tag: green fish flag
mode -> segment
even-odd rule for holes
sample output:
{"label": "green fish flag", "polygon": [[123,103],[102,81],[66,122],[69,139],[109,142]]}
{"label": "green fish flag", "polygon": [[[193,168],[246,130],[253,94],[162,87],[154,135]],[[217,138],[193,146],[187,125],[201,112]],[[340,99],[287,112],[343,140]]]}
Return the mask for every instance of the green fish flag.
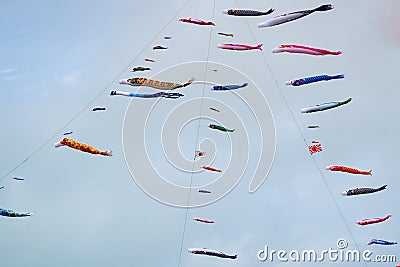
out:
{"label": "green fish flag", "polygon": [[233,132],[236,130],[234,129],[228,129],[222,126],[213,124],[211,124],[210,123],[209,128],[214,129],[215,129],[226,132]]}

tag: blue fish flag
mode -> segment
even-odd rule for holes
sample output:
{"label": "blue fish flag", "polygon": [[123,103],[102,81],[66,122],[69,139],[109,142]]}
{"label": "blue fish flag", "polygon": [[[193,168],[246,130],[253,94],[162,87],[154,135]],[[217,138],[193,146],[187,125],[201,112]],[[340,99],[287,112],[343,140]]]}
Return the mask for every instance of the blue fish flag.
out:
{"label": "blue fish flag", "polygon": [[212,87],[212,90],[220,91],[229,90],[233,90],[245,87],[249,84],[247,83],[245,83],[241,85],[217,85]]}

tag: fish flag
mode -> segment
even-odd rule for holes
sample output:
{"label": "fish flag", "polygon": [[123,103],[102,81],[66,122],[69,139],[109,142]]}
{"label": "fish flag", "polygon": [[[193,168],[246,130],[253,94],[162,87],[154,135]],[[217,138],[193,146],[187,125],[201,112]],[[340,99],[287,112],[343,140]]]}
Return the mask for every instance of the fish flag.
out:
{"label": "fish flag", "polygon": [[316,141],[312,141],[312,145],[308,146],[309,150],[309,151],[311,155],[318,152],[322,152],[322,147],[320,143]]}
{"label": "fish flag", "polygon": [[196,150],[198,151],[195,151],[195,157],[202,157],[200,158],[204,157],[205,152],[200,151]]}

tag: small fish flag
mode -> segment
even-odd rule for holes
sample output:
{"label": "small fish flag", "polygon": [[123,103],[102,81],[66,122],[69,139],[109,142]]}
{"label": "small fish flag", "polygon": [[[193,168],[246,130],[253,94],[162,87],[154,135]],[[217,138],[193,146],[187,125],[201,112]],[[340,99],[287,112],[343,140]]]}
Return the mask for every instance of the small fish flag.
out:
{"label": "small fish flag", "polygon": [[195,151],[195,157],[202,157],[200,158],[204,157],[205,153],[206,152],[199,151]]}
{"label": "small fish flag", "polygon": [[312,141],[312,145],[308,146],[309,151],[311,155],[318,152],[322,152],[322,147],[320,143],[316,141]]}

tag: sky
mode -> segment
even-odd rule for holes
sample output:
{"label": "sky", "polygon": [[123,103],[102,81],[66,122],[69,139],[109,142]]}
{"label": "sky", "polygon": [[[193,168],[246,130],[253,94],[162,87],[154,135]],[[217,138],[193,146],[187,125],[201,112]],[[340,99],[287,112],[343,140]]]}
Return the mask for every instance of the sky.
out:
{"label": "sky", "polygon": [[[310,265],[394,266],[399,264],[398,246],[365,245],[373,238],[400,242],[398,194],[400,187],[397,175],[400,126],[396,118],[399,94],[397,78],[400,55],[399,3],[394,0],[383,3],[368,0],[362,2],[336,1],[332,11],[316,13],[296,21],[270,28],[258,29],[257,24],[273,16],[294,11],[314,8],[326,2],[314,1],[196,1],[192,0],[162,1],[119,1],[110,2],[84,1],[53,2],[47,1],[1,3],[0,15],[2,39],[0,47],[1,126],[0,137],[3,141],[0,169],[1,180],[0,207],[22,212],[35,212],[34,216],[27,218],[0,218],[2,261],[5,266],[253,266],[299,266],[305,263],[274,259],[261,262],[256,254],[266,246],[271,250],[314,250],[337,249],[337,240],[346,239],[349,249],[370,250],[376,255],[397,255],[397,263],[349,263],[326,261]],[[200,163],[213,163],[237,181],[221,197],[211,203],[188,209],[165,204],[141,188],[138,182],[155,177],[133,177],[136,169],[146,173],[145,167],[125,156],[128,152],[136,158],[147,159],[164,180],[182,186],[204,186],[220,180],[218,174],[198,170]],[[178,100],[161,99],[149,114],[135,108],[150,105],[151,101],[109,95],[110,90],[156,92],[147,88],[136,88],[118,84],[119,79],[143,77],[182,83],[195,76],[197,82],[178,91],[186,95]],[[272,54],[271,50],[281,44],[297,44],[344,52],[339,56],[315,56],[290,54]],[[61,133],[74,131],[69,137],[103,150],[113,149],[113,158],[87,154],[64,147],[57,149],[52,145],[64,137]],[[298,87],[285,87],[285,81],[314,75],[346,73],[345,79]],[[206,158],[195,162],[196,172],[180,171],[168,157],[189,159],[201,140],[207,140],[201,147],[206,153]],[[221,10],[232,8],[266,10],[275,7],[275,12],[266,17],[243,18],[224,15]],[[332,101],[342,101],[353,97],[352,103],[333,110],[312,114],[300,114],[301,108]],[[188,254],[187,249],[192,247],[216,249],[239,257],[235,260]],[[339,192],[358,187],[377,187],[388,184],[388,190],[371,195],[344,197]],[[359,176],[325,171],[328,165],[344,165],[374,172],[372,176]],[[216,47],[222,43],[263,44],[263,51],[225,51]],[[237,93],[211,92],[209,83],[250,83]],[[249,193],[249,185],[259,165],[269,170],[266,179],[254,193]],[[387,216],[394,216],[384,223],[362,227],[354,223],[360,219]],[[182,16],[214,21],[216,26],[200,26],[178,22]],[[212,113],[205,104],[196,109],[195,100],[207,98],[224,108],[219,113]],[[237,130],[228,134],[212,131],[206,125],[217,121]],[[324,151],[310,156],[307,146],[314,140],[320,141]],[[216,220],[212,226],[192,221],[193,216]],[[137,66],[150,66],[151,72],[131,73],[130,69]],[[191,195],[177,198],[190,203],[200,196],[191,190]],[[128,128],[143,134],[143,139],[130,138]],[[177,125],[177,120],[192,115],[194,120]],[[154,45],[166,45],[168,50],[152,51]],[[218,31],[234,33],[234,38],[217,35]],[[92,107],[107,107],[105,112],[91,112]],[[272,161],[261,160],[263,152],[274,157]],[[269,113],[274,118],[257,123],[254,117],[269,118]],[[170,144],[182,154],[172,153],[166,148]],[[134,148],[146,144],[146,154]],[[309,124],[318,124],[320,129],[306,129]],[[150,182],[154,188],[162,189],[160,182]],[[259,139],[268,135],[269,147]],[[145,57],[156,59],[155,63],[144,62]],[[14,181],[13,176],[24,177],[24,181]],[[200,69],[190,67],[194,61]],[[266,124],[269,135],[262,128]]]}

